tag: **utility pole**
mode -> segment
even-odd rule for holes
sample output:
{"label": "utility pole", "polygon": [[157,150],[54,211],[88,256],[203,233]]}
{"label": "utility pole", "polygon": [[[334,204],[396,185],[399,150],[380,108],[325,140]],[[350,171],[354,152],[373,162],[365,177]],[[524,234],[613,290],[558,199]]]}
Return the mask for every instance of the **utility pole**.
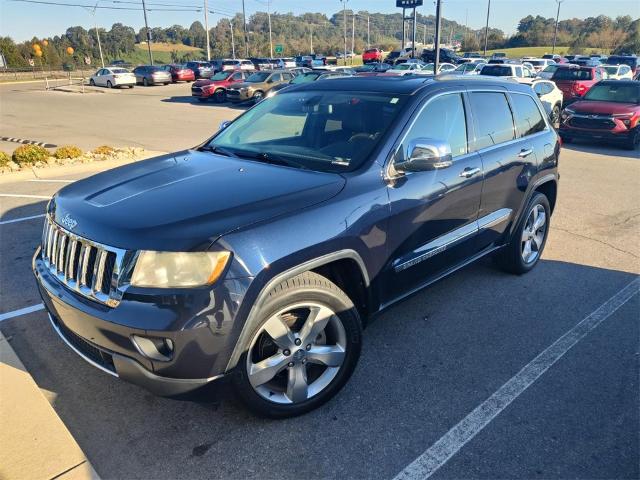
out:
{"label": "utility pole", "polygon": [[368,14],[367,16],[367,47],[369,50],[370,46],[370,18]]}
{"label": "utility pole", "polygon": [[205,22],[206,36],[206,40],[207,60],[209,61],[211,60],[210,49],[210,35],[208,23],[208,0],[204,0],[204,10]]}
{"label": "utility pole", "polygon": [[343,4],[343,13],[344,35],[344,49],[343,56],[344,54],[343,60],[345,67],[346,65],[347,51],[347,36],[346,15],[346,4],[348,0],[340,0]]}
{"label": "utility pole", "polygon": [[[355,31],[355,19],[356,15],[354,12],[352,15],[352,35],[351,54],[354,55]],[[353,55],[351,58],[351,63],[353,66]]]}
{"label": "utility pole", "polygon": [[150,44],[151,42],[151,34],[148,25],[147,14],[146,9],[145,0],[142,0],[143,12],[147,37],[148,55],[149,53],[150,64],[153,65],[153,58]]}
{"label": "utility pole", "polygon": [[484,56],[486,57],[487,53],[488,37],[488,31],[490,12],[491,0],[488,0],[487,12],[486,21],[485,33],[484,44]]}
{"label": "utility pole", "polygon": [[270,58],[273,58],[273,53],[272,32],[271,26],[270,7],[270,0],[267,0],[267,6],[268,20],[269,32],[270,52]]}
{"label": "utility pole", "polygon": [[426,49],[426,24],[427,23],[423,24],[423,44],[425,47]]}
{"label": "utility pole", "polygon": [[231,19],[229,19],[230,30],[231,36],[232,53],[232,57],[235,61],[236,57],[235,51],[234,32],[234,27]]}
{"label": "utility pole", "polygon": [[310,53],[313,54],[313,24],[310,24]]}
{"label": "utility pole", "polygon": [[440,41],[441,29],[442,5],[442,0],[437,0],[436,7],[436,14],[435,37],[435,46],[434,44],[435,52],[434,75],[437,75],[439,69],[440,59]]}
{"label": "utility pole", "polygon": [[85,9],[91,13],[93,17],[93,21],[96,34],[100,57],[102,68],[104,68],[105,67],[102,49],[101,47],[101,43],[99,31],[97,25],[96,18],[95,13],[96,15],[96,10],[99,2],[99,0],[91,10],[90,6],[89,8],[85,7]]}
{"label": "utility pole", "polygon": [[556,0],[557,4],[558,4],[556,20],[555,27],[553,45],[552,50],[552,54],[555,53],[555,52],[557,37],[558,30],[559,18],[561,4],[563,0]]}
{"label": "utility pole", "polygon": [[242,4],[243,26],[244,35],[245,51],[245,57],[248,57],[249,55],[248,37],[246,20],[245,1],[246,0],[242,0]]}
{"label": "utility pole", "polygon": [[405,48],[406,30],[405,21],[406,13],[406,9],[402,7],[402,42],[401,49],[404,50]]}
{"label": "utility pole", "polygon": [[416,38],[417,20],[417,16],[416,9],[414,6],[413,10],[413,14],[412,33],[412,58],[415,58],[416,48]]}

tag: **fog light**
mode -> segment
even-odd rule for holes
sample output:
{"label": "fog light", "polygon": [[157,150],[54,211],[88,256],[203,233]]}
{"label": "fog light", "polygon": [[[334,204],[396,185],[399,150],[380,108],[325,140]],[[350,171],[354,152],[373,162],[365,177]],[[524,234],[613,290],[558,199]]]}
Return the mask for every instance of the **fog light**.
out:
{"label": "fog light", "polygon": [[150,359],[158,361],[170,361],[174,350],[174,344],[172,340],[168,338],[162,338],[144,337],[136,335],[132,335],[132,342],[140,354]]}

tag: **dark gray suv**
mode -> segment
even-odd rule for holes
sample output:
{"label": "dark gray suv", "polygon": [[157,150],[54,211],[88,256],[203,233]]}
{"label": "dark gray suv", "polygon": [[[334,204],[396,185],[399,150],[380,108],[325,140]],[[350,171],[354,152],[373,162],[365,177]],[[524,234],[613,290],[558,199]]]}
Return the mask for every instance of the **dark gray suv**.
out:
{"label": "dark gray suv", "polygon": [[163,395],[181,395],[228,376],[242,399],[255,412],[274,417],[296,416],[324,404],[348,382],[360,355],[364,328],[385,308],[485,255],[492,255],[504,270],[522,275],[536,266],[544,249],[557,194],[560,142],[530,86],[492,78],[354,77],[293,85],[251,108],[198,147],[117,168],[63,187],[49,202],[41,245],[33,259],[33,270],[54,329],[73,350],[100,370]]}

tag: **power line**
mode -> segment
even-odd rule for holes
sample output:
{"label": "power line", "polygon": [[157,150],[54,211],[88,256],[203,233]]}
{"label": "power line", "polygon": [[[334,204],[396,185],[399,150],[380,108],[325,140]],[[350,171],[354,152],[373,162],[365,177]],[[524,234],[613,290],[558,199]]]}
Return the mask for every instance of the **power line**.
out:
{"label": "power line", "polygon": [[[16,2],[48,5],[72,7],[80,7],[84,8],[112,10],[142,11],[142,8],[125,7],[107,6],[99,6],[87,4],[81,4],[63,3],[51,1],[37,0],[9,0],[7,1]],[[147,8],[148,11],[157,11],[180,12],[201,12],[203,8],[187,8],[181,9],[159,8]]]}

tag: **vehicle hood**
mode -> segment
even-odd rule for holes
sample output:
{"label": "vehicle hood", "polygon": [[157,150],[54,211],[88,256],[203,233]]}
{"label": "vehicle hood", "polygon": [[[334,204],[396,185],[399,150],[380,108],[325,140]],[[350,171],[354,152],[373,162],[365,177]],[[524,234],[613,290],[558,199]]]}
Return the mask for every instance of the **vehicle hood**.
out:
{"label": "vehicle hood", "polygon": [[640,105],[632,103],[620,103],[600,101],[594,101],[583,100],[572,103],[569,108],[577,113],[608,114],[621,114],[635,112],[640,112]]}
{"label": "vehicle hood", "polygon": [[212,85],[219,86],[225,86],[229,84],[228,80],[218,80],[214,81],[207,79],[201,79],[193,83],[193,86],[198,87],[203,87]]}
{"label": "vehicle hood", "polygon": [[[344,186],[344,178],[338,174],[316,172],[215,155],[211,153],[189,150],[166,155],[116,168],[68,185],[55,195],[48,210],[58,224],[67,225],[77,222],[72,232],[86,238],[119,248],[170,251],[190,251],[205,248],[225,233],[320,203],[336,195]],[[61,222],[67,214],[71,221]]]}

